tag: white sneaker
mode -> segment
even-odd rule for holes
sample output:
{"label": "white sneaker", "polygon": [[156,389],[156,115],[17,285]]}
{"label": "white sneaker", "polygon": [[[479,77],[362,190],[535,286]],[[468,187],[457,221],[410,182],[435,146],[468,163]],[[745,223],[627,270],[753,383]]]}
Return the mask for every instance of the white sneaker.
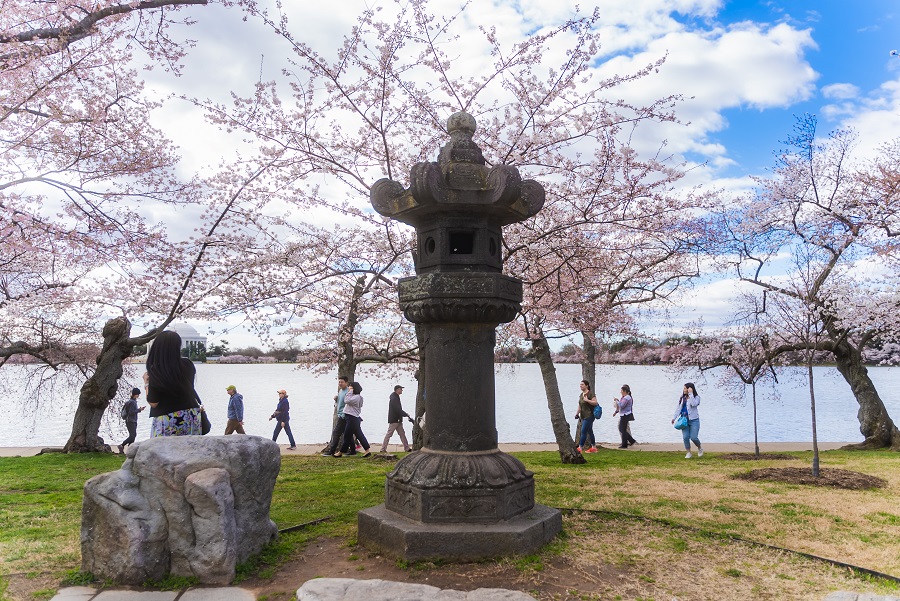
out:
{"label": "white sneaker", "polygon": [[689,451],[688,451],[685,456],[685,459],[691,459],[692,457],[692,453]]}
{"label": "white sneaker", "polygon": [[703,457],[704,453],[704,452],[702,448],[699,448],[698,451],[698,457]]}

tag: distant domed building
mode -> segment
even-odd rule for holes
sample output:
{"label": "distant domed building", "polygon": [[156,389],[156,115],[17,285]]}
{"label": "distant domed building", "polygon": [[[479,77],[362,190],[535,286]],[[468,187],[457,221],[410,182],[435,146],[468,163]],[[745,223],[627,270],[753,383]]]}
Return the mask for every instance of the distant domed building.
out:
{"label": "distant domed building", "polygon": [[181,343],[182,355],[195,360],[205,361],[207,337],[202,335],[192,326],[186,323],[172,323],[165,329],[178,333],[181,339]]}
{"label": "distant domed building", "polygon": [[[198,332],[194,327],[186,323],[176,323],[172,322],[166,329],[178,333],[182,341],[182,349],[200,344],[205,348],[207,337],[200,334]],[[189,343],[195,343],[192,345]]]}

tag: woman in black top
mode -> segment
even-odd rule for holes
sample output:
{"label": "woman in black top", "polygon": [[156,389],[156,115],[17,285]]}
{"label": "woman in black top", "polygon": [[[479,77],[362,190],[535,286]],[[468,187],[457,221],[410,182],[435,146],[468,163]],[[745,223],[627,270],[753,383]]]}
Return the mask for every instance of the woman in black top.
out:
{"label": "woman in black top", "polygon": [[143,375],[147,394],[147,401],[151,408],[149,417],[153,418],[150,437],[201,434],[201,425],[200,410],[194,386],[196,369],[190,360],[181,356],[181,338],[176,332],[164,331],[157,336],[149,350],[146,364],[147,372]]}

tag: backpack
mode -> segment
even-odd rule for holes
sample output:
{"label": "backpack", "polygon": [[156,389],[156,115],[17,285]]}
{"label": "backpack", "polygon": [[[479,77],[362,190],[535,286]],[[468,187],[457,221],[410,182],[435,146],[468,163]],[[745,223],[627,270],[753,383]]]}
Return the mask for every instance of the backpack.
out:
{"label": "backpack", "polygon": [[127,407],[127,403],[121,407],[119,414],[121,419],[126,420],[128,415]]}
{"label": "backpack", "polygon": [[600,419],[602,416],[602,408],[603,407],[598,404],[593,409],[593,415],[595,419]]}

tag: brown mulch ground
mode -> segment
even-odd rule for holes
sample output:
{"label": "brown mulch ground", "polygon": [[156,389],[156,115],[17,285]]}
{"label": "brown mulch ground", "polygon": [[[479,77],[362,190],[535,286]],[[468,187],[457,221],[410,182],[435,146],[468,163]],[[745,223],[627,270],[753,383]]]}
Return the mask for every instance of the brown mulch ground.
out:
{"label": "brown mulch ground", "polygon": [[731,453],[719,456],[720,459],[739,461],[770,460],[794,460],[798,458],[791,455],[780,453],[761,453],[758,458],[755,453]]}
{"label": "brown mulch ground", "polygon": [[764,480],[795,484],[832,487],[853,490],[863,490],[886,487],[887,482],[880,478],[857,472],[831,468],[821,468],[819,477],[813,477],[810,467],[786,467],[784,468],[768,468],[754,469],[748,473],[735,475],[733,478],[754,481]]}

